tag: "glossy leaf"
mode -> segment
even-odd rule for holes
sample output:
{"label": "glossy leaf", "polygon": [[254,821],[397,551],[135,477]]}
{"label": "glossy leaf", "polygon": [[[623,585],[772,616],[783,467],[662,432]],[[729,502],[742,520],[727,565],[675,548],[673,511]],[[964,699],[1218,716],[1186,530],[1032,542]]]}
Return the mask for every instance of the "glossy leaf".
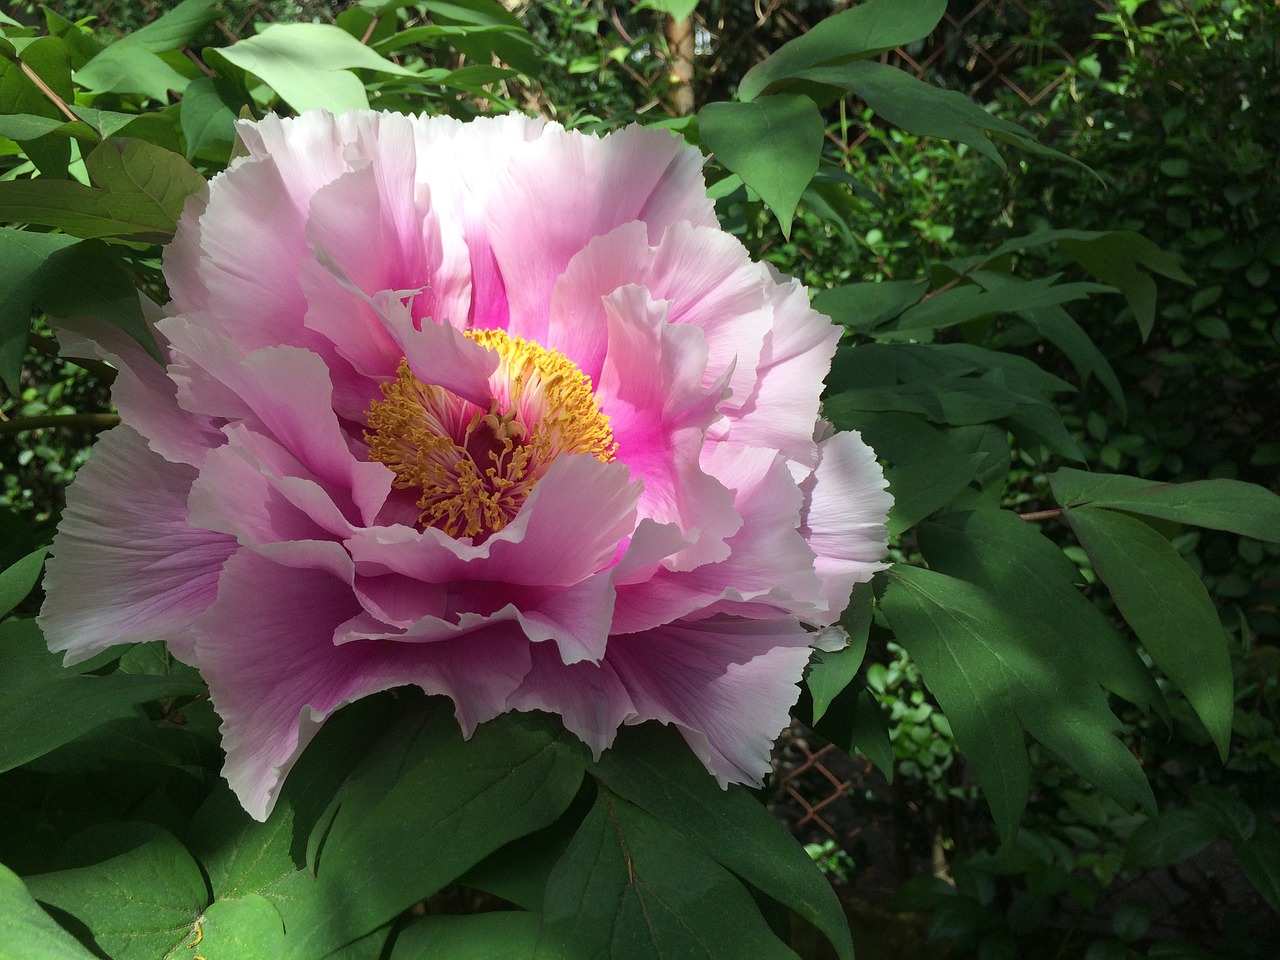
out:
{"label": "glossy leaf", "polygon": [[816,291],[813,297],[814,308],[855,332],[866,333],[881,324],[896,317],[905,309],[918,301],[927,291],[927,285],[918,281],[883,281],[874,283],[857,283]]}
{"label": "glossy leaf", "polygon": [[236,113],[229,104],[229,82],[215,77],[201,77],[192,81],[184,93],[181,106],[180,120],[186,145],[186,157],[191,159],[205,149],[219,143],[232,143],[235,138],[234,124]]}
{"label": "glossy leaf", "polygon": [[1214,479],[1175,484],[1154,482],[1140,478],[1120,475],[1094,474],[1072,469],[1061,469],[1048,477],[1055,497],[1063,506],[1074,507],[1086,504],[1150,516],[1191,525],[1223,530],[1270,542],[1280,542],[1280,497],[1263,487],[1230,479]]}
{"label": "glossy leaf", "polygon": [[93,960],[95,956],[55,922],[33,899],[20,878],[0,863],[0,946],[0,955],[8,960]]}
{"label": "glossy leaf", "polygon": [[1060,305],[1034,309],[1020,309],[1017,314],[1069,359],[1085,384],[1090,376],[1098,378],[1123,419],[1127,417],[1127,400],[1114,370],[1107,359],[1080,325]]}
{"label": "glossy leaf", "polygon": [[870,583],[855,585],[849,607],[842,616],[841,625],[848,632],[849,641],[843,649],[836,651],[816,651],[813,655],[806,674],[806,682],[812,698],[812,721],[817,723],[832,701],[852,680],[857,673],[865,655],[873,609],[873,600]]}
{"label": "glossy leaf", "polygon": [[868,0],[850,9],[826,18],[804,34],[786,43],[765,60],[748,71],[739,84],[738,95],[744,101],[752,100],[775,84],[794,77],[810,68],[869,57],[928,36],[941,20],[946,8],[945,0],[919,0],[905,4],[897,0]]}
{"label": "glossy leaf", "polygon": [[49,652],[34,621],[12,619],[0,624],[0,656],[6,667],[0,674],[0,772],[34,759],[111,719],[131,715],[136,704],[164,698],[201,694],[204,686],[189,680],[158,676],[132,676],[116,672],[105,676],[78,676],[75,672],[93,666],[91,662],[64,669],[58,656]]}
{"label": "glossy leaf", "polygon": [[338,113],[353,109],[368,109],[369,104],[364,85],[351,70],[358,68],[410,77],[412,72],[385,59],[337,26],[319,23],[274,23],[256,35],[247,37],[228,47],[218,49],[215,55],[256,76],[273,89],[293,110],[325,109]]}
{"label": "glossy leaf", "polygon": [[878,339],[909,338],[927,330],[933,331],[950,327],[984,316],[995,316],[1032,308],[1052,306],[1087,298],[1095,293],[1111,292],[1111,288],[1096,283],[1057,283],[1057,277],[1052,276],[1030,280],[1004,278],[1009,281],[987,289],[975,284],[967,284],[943,291],[908,309],[875,335]]}
{"label": "glossy leaf", "polygon": [[1075,661],[1068,669],[1074,674],[1094,676],[1101,685],[1144,709],[1152,707],[1165,712],[1163,698],[1151,674],[1130,643],[1121,637],[1106,616],[1075,587],[1081,576],[1073,563],[1031,524],[1007,510],[983,510],[951,514],[920,528],[920,547],[931,569],[968,581],[1003,599],[1009,606],[1053,636],[1053,642]]}
{"label": "glossy leaf", "polygon": [[158,19],[109,45],[77,71],[77,80],[88,89],[100,92],[125,93],[140,93],[159,101],[167,100],[170,89],[181,93],[187,85],[188,77],[180,73],[157,54],[176,50],[194,40],[204,28],[216,21],[219,15],[218,0],[185,0]]}
{"label": "glossy leaf", "polygon": [[1119,512],[1088,506],[1067,509],[1065,516],[1121,612],[1160,669],[1183,691],[1225,760],[1230,736],[1233,710],[1233,679],[1225,635],[1204,585],[1167,540],[1143,522]]}
{"label": "glossy leaf", "polygon": [[768,96],[748,103],[709,103],[697,115],[703,145],[714,153],[716,159],[758,193],[775,215],[785,235],[789,235],[794,212],[802,194],[818,169],[823,137],[823,119],[810,99],[793,95]]}
{"label": "glossy leaf", "polygon": [[75,101],[68,50],[60,37],[36,37],[24,47],[20,58],[0,57],[0,113],[27,115],[25,124],[12,117],[4,118],[9,128],[2,134],[19,142],[25,152],[44,177],[66,178],[71,154],[70,141],[62,137],[48,137],[49,129],[40,129],[40,120],[46,123],[64,120],[62,112],[23,70],[21,64],[26,64],[65,104]]}
{"label": "glossy leaf", "polygon": [[1041,144],[1027,131],[1017,124],[994,115],[963,94],[931,85],[898,68],[871,61],[860,60],[840,65],[815,67],[795,74],[796,78],[845,91],[862,98],[875,113],[886,121],[917,135],[936,137],[966,144],[1004,169],[1007,165],[994,144],[1006,143],[1031,153],[1069,160],[1068,156]]}
{"label": "glossy leaf", "polygon": [[[427,916],[409,923],[398,934],[389,960],[420,960],[428,957],[434,960],[533,960],[538,942],[540,920],[536,913],[508,911],[499,911],[466,916]],[[573,954],[544,950],[538,955],[548,960],[571,960]]]}
{"label": "glossy leaf", "polygon": [[[736,785],[722,791],[674,732],[650,723],[620,734],[619,742],[596,763],[595,773],[611,792],[637,805],[662,825],[664,831],[674,831],[684,849],[694,847],[823,931],[843,959],[853,955],[846,921],[829,884],[784,827],[746,790]],[[551,884],[558,882],[554,874],[548,888],[548,902],[552,899]],[[575,838],[566,859],[574,854]]]}
{"label": "glossy leaf", "polygon": [[1073,674],[1074,655],[1062,649],[1002,598],[966,582],[929,570],[899,566],[892,570],[881,606],[898,639],[918,663],[925,680],[951,723],[959,746],[975,770],[1003,836],[1010,837],[1021,815],[1029,787],[1027,760],[1018,722],[1096,785],[1124,803],[1155,807],[1150,788],[1137,762],[1114,735],[1120,726],[1110,711],[1100,686],[1092,676]]}
{"label": "glossy leaf", "polygon": [[204,911],[200,920],[199,941],[190,943],[190,956],[198,955],[205,960],[274,960],[281,955],[285,934],[282,917],[274,905],[266,898],[257,894],[249,894],[234,900],[220,900],[213,903]]}
{"label": "glossy leaf", "polygon": [[727,871],[681,834],[671,829],[645,811],[603,789],[548,882],[537,960],[568,954],[573,957],[625,960],[719,960],[726,957],[751,957],[755,960],[796,960],[796,955],[773,935],[747,890]]}
{"label": "glossy leaf", "polygon": [[528,717],[506,715],[483,725],[465,742],[450,712],[412,697],[403,718],[350,776],[335,800],[338,812],[319,853],[314,891],[292,909],[283,909],[289,934],[286,957],[302,959],[322,955],[388,922],[416,902],[446,885],[503,844],[552,823],[573,799],[582,778],[581,748],[566,735]]}
{"label": "glossy leaf", "polygon": [[189,939],[208,899],[204,879],[194,859],[172,835],[151,823],[107,824],[80,836],[78,846],[87,856],[97,849],[110,850],[116,854],[89,865],[27,877],[26,883],[34,898],[70,915],[92,932],[95,943],[114,960],[149,960],[170,955],[170,951]]}
{"label": "glossy leaf", "polygon": [[49,257],[54,253],[77,242],[75,238],[57,234],[42,234],[0,226],[0,380],[12,396],[20,395],[19,379],[30,328],[33,307],[42,288],[41,274]]}
{"label": "glossy leaf", "polygon": [[48,548],[40,548],[0,572],[0,617],[7,616],[30,592],[40,575]]}

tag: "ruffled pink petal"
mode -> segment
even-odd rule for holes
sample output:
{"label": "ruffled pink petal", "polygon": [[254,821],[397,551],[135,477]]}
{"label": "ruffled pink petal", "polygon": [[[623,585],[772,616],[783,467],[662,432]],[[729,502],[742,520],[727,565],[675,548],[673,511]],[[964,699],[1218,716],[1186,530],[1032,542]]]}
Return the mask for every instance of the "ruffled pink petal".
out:
{"label": "ruffled pink petal", "polygon": [[580,662],[565,666],[554,648],[544,643],[531,648],[532,668],[517,690],[509,697],[508,708],[525,711],[538,710],[558,714],[567,729],[581,739],[597,758],[612,744],[621,725],[637,719],[638,713],[627,690],[607,660],[600,663]]}
{"label": "ruffled pink petal", "polygon": [[608,344],[608,325],[603,299],[626,285],[646,288],[654,301],[669,301],[668,322],[696,326],[704,333],[708,360],[701,374],[701,386],[709,391],[722,381],[730,393],[720,401],[722,411],[739,405],[751,394],[761,350],[774,316],[764,275],[737,240],[720,230],[674,223],[652,247],[645,223],[629,223],[593,240],[573,258],[553,291],[547,344],[566,354],[597,383]]}
{"label": "ruffled pink petal", "polygon": [[820,459],[813,473],[801,486],[806,502],[799,531],[816,554],[815,569],[823,584],[823,593],[836,616],[846,608],[854,584],[870,580],[874,573],[889,566],[883,561],[887,550],[887,515],[894,499],[887,491],[887,483],[872,451],[855,431],[837,433],[821,441],[818,446]]}
{"label": "ruffled pink petal", "polygon": [[222,719],[223,746],[228,756],[223,773],[250,815],[264,821],[274,805],[282,780],[326,718],[346,703],[397,685],[414,684],[431,694],[451,696],[467,736],[477,724],[502,712],[509,697],[530,667],[527,645],[514,629],[493,629],[456,640],[427,645],[357,641],[336,646],[329,640],[337,626],[359,611],[349,584],[327,572],[284,567],[245,550],[232,557],[223,569],[217,600],[196,625],[200,669],[208,682],[214,705]]}
{"label": "ruffled pink petal", "polygon": [[608,233],[625,222],[640,221],[648,225],[650,241],[656,244],[670,224],[688,220],[696,225],[713,226],[717,223],[700,172],[703,156],[674,138],[662,138],[635,125],[598,139],[548,126],[540,138],[521,151],[519,164],[512,164],[507,177],[496,183],[487,205],[490,243],[507,284],[511,333],[545,344],[552,290],[573,257],[591,238]]}
{"label": "ruffled pink petal", "polygon": [[333,410],[333,389],[327,365],[313,352],[290,346],[261,348],[245,355],[235,343],[181,320],[162,325],[186,361],[184,371],[171,371],[179,383],[179,401],[192,412],[242,422],[256,432],[272,438],[304,467],[310,476],[323,484],[341,508],[368,523],[381,511],[391,489],[392,473],[383,465],[359,457]]}
{"label": "ruffled pink petal", "polygon": [[789,721],[789,711],[800,693],[797,684],[809,656],[811,635],[793,620],[755,621],[720,618],[672,624],[643,633],[613,637],[606,660],[626,689],[641,721],[652,719],[675,724],[694,751],[723,786],[733,781],[758,786],[768,771],[772,742]]}
{"label": "ruffled pink petal", "polygon": [[725,405],[726,418],[708,431],[712,437],[781,451],[787,458],[811,468],[817,460],[812,434],[824,381],[839,338],[839,331],[828,319],[810,308],[806,290],[796,281],[767,270],[777,283],[769,288],[775,319],[762,351],[753,389],[736,408]]}
{"label": "ruffled pink petal", "polygon": [[[168,461],[199,465],[209,449],[220,444],[223,439],[209,417],[189,415],[178,407],[175,384],[166,375],[166,368],[116,325],[92,317],[50,318],[59,339],[61,356],[95,358],[111,363],[118,371],[112,387],[112,399],[124,419],[147,438],[150,447]],[[145,314],[162,351],[169,352],[169,343],[163,332],[163,323],[156,327],[158,308],[144,297],[142,301]]]}
{"label": "ruffled pink petal", "polygon": [[659,569],[644,581],[619,585],[613,630],[621,634],[651,629],[712,607],[722,601],[751,602],[760,617],[774,619],[786,612],[812,623],[830,619],[818,576],[813,572],[814,553],[797,531],[803,501],[786,463],[774,451],[720,444],[703,460],[707,470],[730,489],[743,522],[740,530],[728,540],[729,554],[724,560],[685,571]]}
{"label": "ruffled pink petal", "polygon": [[186,632],[193,621],[215,598],[219,571],[236,546],[233,538],[197,528],[187,523],[186,499],[196,473],[190,466],[168,462],[150,450],[144,438],[128,426],[119,426],[105,433],[95,445],[92,456],[71,487],[44,578],[46,599],[39,621],[51,650],[65,651],[67,663],[78,663],[113,645],[166,638],[176,655],[190,662],[192,653]]}
{"label": "ruffled pink petal", "polygon": [[682,570],[727,556],[725,540],[742,525],[729,492],[719,481],[703,472],[698,462],[705,429],[717,417],[716,407],[724,388],[704,391],[701,385],[707,357],[704,335],[696,326],[666,323],[667,302],[653,300],[644,288],[626,285],[604,299],[610,340],[597,392],[600,408],[609,418],[618,449],[617,456],[645,485],[639,504],[639,516],[664,524],[676,523],[691,543],[668,563]]}

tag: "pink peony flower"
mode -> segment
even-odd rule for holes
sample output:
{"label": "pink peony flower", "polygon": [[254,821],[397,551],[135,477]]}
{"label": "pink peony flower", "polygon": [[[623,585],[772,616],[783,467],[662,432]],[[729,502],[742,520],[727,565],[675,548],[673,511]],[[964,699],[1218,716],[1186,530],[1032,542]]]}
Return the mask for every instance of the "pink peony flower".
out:
{"label": "pink peony flower", "polygon": [[839,335],[797,283],[753,262],[737,241],[719,229],[703,183],[700,154],[664,133],[633,127],[598,139],[519,115],[471,122],[360,112],[266,120],[239,128],[248,152],[189,204],[163,263],[173,299],[154,326],[169,363],[161,367],[119,332],[79,321],[64,333],[64,352],[101,355],[120,368],[113,395],[125,423],[103,436],[71,491],[48,569],[42,625],[51,647],[78,662],[114,644],[164,638],[175,655],[201,669],[222,722],[226,777],[252,816],[266,818],[286,773],[327,716],[348,702],[400,684],[451,697],[464,732],[510,709],[552,711],[598,755],[626,722],[673,723],[720,783],[760,781],[820,627],[838,619],[853,586],[883,566],[889,496],[873,454],[854,433],[833,434],[819,415],[819,395]]}

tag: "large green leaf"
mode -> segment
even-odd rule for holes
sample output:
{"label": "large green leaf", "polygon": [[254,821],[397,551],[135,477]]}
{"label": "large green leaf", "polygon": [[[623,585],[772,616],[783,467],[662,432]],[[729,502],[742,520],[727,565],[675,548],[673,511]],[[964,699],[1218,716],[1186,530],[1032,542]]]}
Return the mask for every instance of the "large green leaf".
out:
{"label": "large green leaf", "polygon": [[34,620],[10,620],[0,623],[0,659],[6,666],[0,673],[0,771],[26,763],[112,719],[133,714],[134,705],[154,700],[204,693],[203,685],[187,679],[159,676],[133,676],[117,672],[102,676],[80,676],[75,672],[93,666],[91,662],[64,669],[57,655],[50,653]]}
{"label": "large green leaf", "polygon": [[[540,77],[548,67],[544,55],[519,19],[496,0],[425,0],[422,6],[435,22],[440,24],[469,28],[450,37],[450,44],[478,64],[486,64],[494,57],[531,77]],[[506,27],[505,31],[495,32],[493,27]]]}
{"label": "large green leaf", "polygon": [[412,77],[414,73],[385,59],[337,26],[318,23],[277,23],[269,26],[260,33],[240,40],[231,46],[210,51],[210,55],[220,57],[256,76],[273,89],[293,110],[326,109],[335,112],[369,108],[365,86],[352,70],[361,69]]}
{"label": "large green leaf", "polygon": [[64,103],[73,103],[74,95],[69,54],[63,41],[56,37],[47,36],[34,39],[23,48],[21,58],[0,56],[0,113],[28,116],[25,125],[12,126],[16,118],[7,117],[6,122],[11,125],[3,134],[17,141],[44,177],[66,178],[71,154],[70,140],[59,136],[46,136],[51,130],[40,125],[38,121],[53,122],[65,119],[62,112],[21,68],[23,63],[38,76]]}
{"label": "large green leaf", "polygon": [[1170,867],[1197,854],[1221,835],[1221,829],[1213,817],[1193,807],[1165,811],[1140,825],[1127,840],[1124,856],[1124,867]]}
{"label": "large green leaf", "polygon": [[946,0],[916,0],[907,4],[897,0],[867,0],[854,7],[827,18],[799,37],[786,43],[765,60],[748,71],[739,84],[738,96],[745,101],[752,100],[778,82],[794,77],[808,69],[872,56],[927,36],[933,31],[945,12]]}
{"label": "large green leaf", "polygon": [[21,880],[4,865],[0,863],[0,960],[94,960],[94,955],[51,919],[33,899]]}
{"label": "large green leaf", "polygon": [[728,957],[750,957],[754,960],[796,960],[796,955],[774,936],[747,890],[727,871],[689,841],[644,810],[602,788],[596,802],[553,872],[547,888],[537,959],[564,956],[593,960],[717,960]]}
{"label": "large green leaf", "polygon": [[0,380],[11,395],[20,395],[19,380],[30,329],[33,307],[42,288],[42,272],[51,254],[77,243],[75,238],[58,234],[41,234],[0,226]]}
{"label": "large green leaf", "polygon": [[95,187],[71,181],[41,179],[0,182],[0,219],[52,227],[81,238],[124,237],[141,241],[164,241],[170,238],[187,197],[203,188],[205,181],[181,156],[139,139],[106,140],[85,161]]}
{"label": "large green leaf", "polygon": [[313,891],[306,876],[292,881],[296,888],[310,890],[303,901],[281,908],[289,932],[286,957],[307,960],[324,955],[398,916],[405,909],[449,883],[503,844],[550,824],[564,811],[580,786],[583,769],[580,745],[562,732],[529,716],[506,715],[483,725],[465,742],[448,710],[410,697],[403,717],[350,776],[335,800],[338,813],[319,852]]}
{"label": "large green leaf", "polygon": [[[398,933],[390,960],[498,960],[532,960],[538,943],[540,920],[536,913],[500,911],[467,916],[428,916],[411,922]],[[548,960],[569,960],[570,954],[560,954],[547,949],[540,955]]]}
{"label": "large green leaf", "polygon": [[1270,823],[1261,820],[1254,835],[1247,841],[1237,841],[1234,845],[1234,850],[1241,867],[1260,894],[1273,910],[1280,912],[1280,832]]}
{"label": "large green leaf", "polygon": [[1226,760],[1233,712],[1233,680],[1225,633],[1204,585],[1167,540],[1146,524],[1126,514],[1091,506],[1066,509],[1065,516],[1123,615],[1158,666],[1182,690]]}
{"label": "large green leaf", "polygon": [[274,960],[282,954],[285,933],[282,916],[269,899],[257,894],[249,894],[237,899],[215,901],[204,911],[200,921],[199,943],[191,942],[190,957],[197,955],[205,960]]}
{"label": "large green leaf", "polygon": [[0,617],[6,616],[28,595],[38,579],[47,553],[47,548],[41,548],[27,555],[0,573]]}
{"label": "large green leaf", "polygon": [[961,324],[980,317],[993,316],[1034,308],[1052,306],[1085,298],[1098,292],[1112,292],[1112,288],[1094,283],[1057,283],[1057,275],[1029,280],[1005,276],[1000,284],[987,287],[976,284],[966,284],[942,291],[908,309],[874,334],[877,339],[908,339],[917,337],[922,331],[934,331]]}
{"label": "large green leaf", "polygon": [[859,60],[839,65],[814,67],[794,74],[795,78],[845,91],[862,98],[876,114],[892,124],[917,135],[938,137],[966,144],[1005,169],[1006,165],[995,144],[1006,143],[1032,153],[1070,160],[1068,156],[1041,144],[1027,131],[1017,124],[990,113],[961,93],[931,85],[898,68],[867,60]]}
{"label": "large green leaf", "polygon": [[1122,417],[1127,417],[1127,399],[1116,375],[1108,360],[1081,326],[1060,305],[1032,309],[1018,309],[1018,315],[1039,334],[1065,354],[1081,377],[1082,383],[1087,383],[1089,376],[1095,376],[1103,386]]}
{"label": "large green leaf", "polygon": [[807,97],[780,94],[745,103],[716,102],[706,105],[697,115],[702,142],[727,169],[741,177],[773,211],[785,235],[789,235],[794,212],[802,194],[818,169],[823,139],[823,120],[815,105]]}
{"label": "large green leaf", "polygon": [[91,932],[95,943],[114,960],[157,960],[188,940],[208,900],[204,878],[196,862],[178,840],[160,827],[144,823],[105,824],[80,836],[75,843],[86,859],[101,850],[107,857],[87,865],[25,878],[28,888],[37,900],[72,916]]}
{"label": "large green leaf", "polygon": [[936,522],[920,526],[919,545],[931,569],[971,582],[1002,599],[1011,607],[1053,637],[1052,641],[1075,660],[1074,672],[1095,678],[1101,685],[1145,709],[1152,706],[1164,713],[1164,700],[1153,677],[1131,644],[1123,639],[1109,621],[1074,585],[1080,580],[1078,569],[1053,543],[1039,533],[1034,526],[1007,510],[980,510],[948,515]]}
{"label": "large green leaf", "polygon": [[1051,488],[1058,503],[1068,507],[1092,505],[1155,517],[1185,524],[1229,531],[1264,541],[1280,542],[1280,497],[1263,487],[1230,479],[1216,479],[1174,484],[1121,475],[1094,474],[1074,469],[1062,469],[1049,476]]}
{"label": "large green leaf", "polygon": [[852,284],[816,291],[813,297],[813,306],[819,311],[852,330],[864,334],[881,324],[898,316],[903,310],[920,300],[928,291],[927,285],[920,281],[911,280]]}
{"label": "large green leaf", "polygon": [[606,752],[596,764],[596,774],[608,789],[641,808],[667,828],[679,834],[686,850],[690,844],[824,932],[842,958],[853,957],[847,922],[829,884],[787,830],[748,792],[737,785],[722,791],[674,731],[651,723],[625,731],[614,748]]}
{"label": "large green leaf", "polygon": [[959,746],[975,770],[1003,837],[1012,836],[1029,791],[1027,759],[1018,722],[1096,785],[1124,803],[1155,807],[1150,788],[1137,762],[1114,735],[1120,728],[1095,677],[1078,673],[1078,658],[1039,630],[1037,621],[1025,619],[1012,604],[970,583],[928,570],[899,565],[890,572],[890,583],[881,604],[898,640],[914,658],[952,725]]}
{"label": "large green leaf", "polygon": [[184,1],[153,22],[125,36],[108,46],[77,71],[77,78],[81,85],[93,91],[120,93],[141,93],[159,101],[166,101],[170,89],[182,93],[188,82],[188,76],[175,70],[173,66],[158,54],[176,50],[194,40],[204,28],[216,21],[220,13],[218,0],[182,0]]}

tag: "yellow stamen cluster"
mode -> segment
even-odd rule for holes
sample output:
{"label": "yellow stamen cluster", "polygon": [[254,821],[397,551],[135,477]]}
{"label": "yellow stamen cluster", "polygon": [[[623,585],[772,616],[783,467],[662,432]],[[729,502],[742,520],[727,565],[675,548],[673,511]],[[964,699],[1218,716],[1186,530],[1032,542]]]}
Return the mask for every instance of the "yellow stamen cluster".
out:
{"label": "yellow stamen cluster", "polygon": [[402,359],[395,379],[380,386],[384,399],[373,402],[367,414],[369,457],[392,469],[396,488],[419,490],[420,525],[437,527],[452,537],[484,538],[504,527],[515,515],[557,455],[589,453],[608,463],[617,451],[608,417],[598,409],[590,379],[565,355],[495,329],[468,331],[467,337],[498,354],[500,363],[490,379],[492,394],[487,408],[481,408],[440,387],[420,382]]}

